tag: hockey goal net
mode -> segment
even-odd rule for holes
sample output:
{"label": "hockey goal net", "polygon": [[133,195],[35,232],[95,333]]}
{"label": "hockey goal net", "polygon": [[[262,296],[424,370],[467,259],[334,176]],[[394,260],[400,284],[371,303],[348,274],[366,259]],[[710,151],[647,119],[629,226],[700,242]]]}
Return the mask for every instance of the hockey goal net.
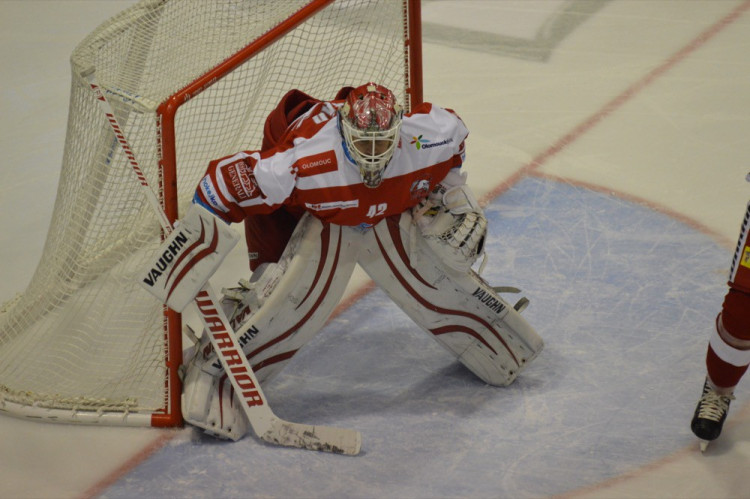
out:
{"label": "hockey goal net", "polygon": [[21,417],[64,422],[167,426],[181,424],[178,368],[182,357],[180,317],[162,306],[136,283],[136,275],[162,239],[159,223],[82,74],[94,69],[97,81],[113,108],[140,166],[172,221],[186,208],[209,160],[241,150],[261,147],[263,120],[285,92],[294,87],[320,98],[332,98],[340,87],[376,80],[392,89],[407,109],[421,100],[419,0],[144,0],[117,15],[92,32],[71,54],[72,82],[65,150],[54,212],[41,261],[26,291],[0,309],[0,411]]}

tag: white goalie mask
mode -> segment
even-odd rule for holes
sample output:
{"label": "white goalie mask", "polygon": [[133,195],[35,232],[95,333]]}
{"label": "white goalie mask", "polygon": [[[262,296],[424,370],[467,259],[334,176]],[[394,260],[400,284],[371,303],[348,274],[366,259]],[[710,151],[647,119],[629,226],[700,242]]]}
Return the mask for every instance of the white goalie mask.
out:
{"label": "white goalie mask", "polygon": [[344,105],[340,111],[341,129],[348,154],[359,168],[362,181],[367,187],[374,188],[381,184],[385,169],[392,157],[399,141],[399,133],[402,121],[402,112],[393,93],[388,89],[375,83],[368,83],[352,90],[347,97]]}

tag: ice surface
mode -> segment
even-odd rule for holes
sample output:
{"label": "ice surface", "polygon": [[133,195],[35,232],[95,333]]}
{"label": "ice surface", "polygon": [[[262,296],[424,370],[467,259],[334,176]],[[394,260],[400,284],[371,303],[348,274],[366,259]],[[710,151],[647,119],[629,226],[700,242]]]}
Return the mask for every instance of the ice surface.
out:
{"label": "ice surface", "polygon": [[[726,280],[718,271],[731,253],[681,222],[611,196],[544,179],[525,179],[489,206],[491,260],[484,275],[493,285],[520,285],[532,302],[525,314],[546,340],[546,348],[510,388],[485,386],[415,325],[380,291],[372,292],[328,325],[266,389],[280,417],[359,429],[363,434],[363,455],[351,459],[271,448],[249,437],[233,445],[198,436],[169,445],[108,490],[106,497],[165,496],[193,497],[220,496],[334,497],[536,497],[562,493],[615,477],[690,445],[694,439],[686,423],[703,376],[697,365],[705,349],[705,337],[694,333],[696,324],[711,324]],[[227,470],[253,470],[248,476],[235,476]],[[303,470],[296,478],[289,470]]]}

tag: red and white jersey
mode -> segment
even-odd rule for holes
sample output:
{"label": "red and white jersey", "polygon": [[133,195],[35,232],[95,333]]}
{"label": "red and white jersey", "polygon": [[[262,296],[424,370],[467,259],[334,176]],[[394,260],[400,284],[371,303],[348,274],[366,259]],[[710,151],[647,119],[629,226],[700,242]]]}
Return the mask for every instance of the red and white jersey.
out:
{"label": "red and white jersey", "polygon": [[275,148],[264,151],[246,151],[212,161],[196,192],[196,201],[206,206],[227,222],[238,222],[250,215],[271,213],[283,205],[308,211],[323,221],[345,226],[371,226],[388,216],[399,214],[414,206],[442,181],[451,169],[460,167],[464,158],[464,140],[468,134],[467,128],[453,111],[425,103],[403,117],[399,144],[385,170],[383,182],[376,188],[368,188],[362,182],[358,167],[347,155],[338,123],[338,109],[344,102],[319,102],[292,124]]}

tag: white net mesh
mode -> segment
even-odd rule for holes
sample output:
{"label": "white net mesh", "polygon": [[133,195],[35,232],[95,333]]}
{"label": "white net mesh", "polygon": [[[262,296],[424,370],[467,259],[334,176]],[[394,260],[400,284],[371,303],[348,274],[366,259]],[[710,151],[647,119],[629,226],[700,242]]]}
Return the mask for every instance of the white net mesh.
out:
{"label": "white net mesh", "polygon": [[129,415],[111,423],[143,424],[136,415],[168,411],[165,322],[162,306],[136,284],[136,274],[160,243],[160,226],[84,79],[79,75],[90,67],[113,108],[141,168],[159,197],[170,196],[175,188],[180,211],[186,207],[209,160],[241,150],[260,148],[264,119],[285,92],[294,87],[320,98],[332,98],[340,87],[375,80],[391,88],[402,103],[406,98],[404,35],[406,6],[401,0],[340,0],[331,4],[180,106],[175,118],[176,186],[167,183],[159,165],[163,124],[158,105],[311,2],[287,0],[147,0],[110,19],[82,42],[71,58],[73,76],[66,144],[54,213],[41,262],[26,292],[0,310],[0,409],[20,415],[89,422],[82,414],[119,414]]}

